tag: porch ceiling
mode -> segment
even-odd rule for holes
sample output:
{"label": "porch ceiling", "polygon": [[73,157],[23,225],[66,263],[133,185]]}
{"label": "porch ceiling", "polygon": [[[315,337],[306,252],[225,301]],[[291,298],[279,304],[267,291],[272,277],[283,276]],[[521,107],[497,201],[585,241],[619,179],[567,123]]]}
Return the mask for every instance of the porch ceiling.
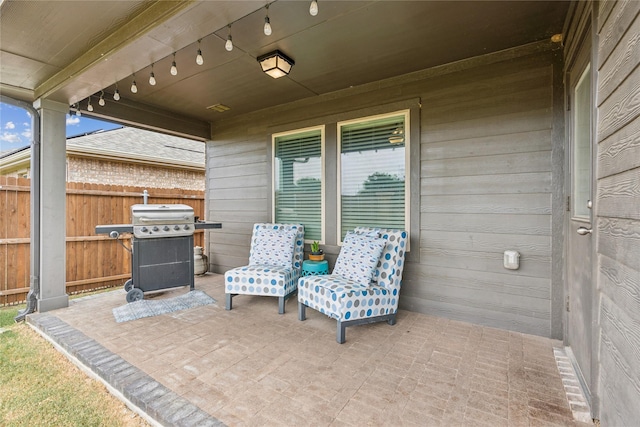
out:
{"label": "porch ceiling", "polygon": [[[569,2],[558,1],[319,1],[319,14],[314,17],[309,14],[309,0],[270,2],[269,14],[274,33],[267,37],[262,32],[266,1],[75,1],[31,2],[0,0],[0,90],[4,94],[28,101],[44,97],[70,104],[80,102],[84,111],[90,95],[98,116],[122,118],[127,113],[144,123],[145,116],[178,118],[193,125],[195,136],[201,136],[209,124],[241,114],[335,91],[459,60],[545,39],[561,31]],[[296,61],[290,76],[275,80],[261,72],[255,57],[277,48]],[[223,49],[230,22],[234,45],[232,53]],[[194,62],[200,38],[205,63],[200,67]],[[217,113],[206,108],[218,103],[230,106],[229,112]],[[179,71],[177,77],[169,74],[174,51]],[[150,87],[148,80],[152,62],[158,84]],[[106,107],[98,107],[97,101],[101,90],[105,91]],[[111,99],[117,82],[122,99],[117,103]],[[129,89],[135,71],[138,90],[134,95]]]}

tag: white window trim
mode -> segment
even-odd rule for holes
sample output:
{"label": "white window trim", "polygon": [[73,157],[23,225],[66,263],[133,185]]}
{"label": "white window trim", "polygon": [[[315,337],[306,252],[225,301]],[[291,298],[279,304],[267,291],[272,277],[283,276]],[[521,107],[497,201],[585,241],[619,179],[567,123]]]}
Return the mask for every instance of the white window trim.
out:
{"label": "white window trim", "polygon": [[[293,135],[305,132],[320,130],[321,150],[321,238],[319,242],[321,244],[325,244],[325,225],[326,221],[325,214],[326,207],[325,206],[325,141],[325,125],[320,125],[311,127],[297,129],[289,131],[276,133],[272,134],[272,154],[271,158],[272,170],[271,177],[272,175],[271,189],[272,207],[271,218],[272,222],[275,222],[276,207],[276,199],[275,195],[276,185],[276,138],[280,137]],[[310,243],[314,241],[313,239],[305,239],[305,243]]]}
{"label": "white window trim", "polygon": [[[337,221],[337,225],[336,234],[339,246],[342,246],[341,229],[342,220],[341,215],[342,208],[341,197],[342,182],[341,171],[341,151],[342,147],[341,132],[341,127],[346,125],[395,116],[404,115],[405,125],[405,221],[405,229],[409,234],[410,224],[410,210],[411,206],[410,195],[410,179],[411,175],[410,166],[410,109],[406,109],[398,111],[343,121],[337,122],[337,187],[336,185],[337,209],[336,215]],[[408,240],[407,241],[407,252],[409,251]]]}

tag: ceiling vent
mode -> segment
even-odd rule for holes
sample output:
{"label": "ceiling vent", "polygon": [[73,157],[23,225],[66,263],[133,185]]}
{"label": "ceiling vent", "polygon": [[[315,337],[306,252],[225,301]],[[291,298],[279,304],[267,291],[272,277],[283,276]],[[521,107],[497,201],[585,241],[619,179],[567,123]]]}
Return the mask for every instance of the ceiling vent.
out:
{"label": "ceiling vent", "polygon": [[223,104],[218,103],[210,106],[206,108],[209,110],[210,110],[221,113],[227,111],[231,108]]}

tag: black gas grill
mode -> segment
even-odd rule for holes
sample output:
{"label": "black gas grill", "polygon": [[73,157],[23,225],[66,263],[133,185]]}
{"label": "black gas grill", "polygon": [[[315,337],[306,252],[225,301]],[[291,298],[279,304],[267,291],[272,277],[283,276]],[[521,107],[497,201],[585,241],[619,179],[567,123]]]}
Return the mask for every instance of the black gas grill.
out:
{"label": "black gas grill", "polygon": [[132,233],[131,248],[126,248],[131,254],[131,265],[132,277],[125,284],[127,302],[137,301],[144,297],[144,293],[164,289],[189,285],[194,290],[194,240],[193,235],[195,230],[221,228],[221,223],[211,223],[195,220],[193,208],[182,204],[163,205],[153,204],[136,204],[131,207],[132,224],[100,225],[96,226],[96,234],[107,234],[116,240],[122,233]]}

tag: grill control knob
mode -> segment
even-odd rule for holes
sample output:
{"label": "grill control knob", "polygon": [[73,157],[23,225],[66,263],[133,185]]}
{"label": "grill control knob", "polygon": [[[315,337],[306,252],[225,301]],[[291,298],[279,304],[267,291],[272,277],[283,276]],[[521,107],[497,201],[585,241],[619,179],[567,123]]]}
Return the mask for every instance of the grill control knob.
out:
{"label": "grill control knob", "polygon": [[179,225],[175,225],[174,227],[174,231],[175,229],[176,231],[180,230],[180,229]]}
{"label": "grill control knob", "polygon": [[152,230],[156,232],[160,230],[159,229],[157,226],[154,226]]}
{"label": "grill control knob", "polygon": [[184,230],[189,230],[190,229],[189,225],[185,225],[184,228]]}
{"label": "grill control knob", "polygon": [[142,227],[141,230],[144,234],[145,233],[149,230],[145,227]]}
{"label": "grill control knob", "polygon": [[166,232],[170,230],[170,229],[169,227],[165,225],[163,228],[164,231]]}

